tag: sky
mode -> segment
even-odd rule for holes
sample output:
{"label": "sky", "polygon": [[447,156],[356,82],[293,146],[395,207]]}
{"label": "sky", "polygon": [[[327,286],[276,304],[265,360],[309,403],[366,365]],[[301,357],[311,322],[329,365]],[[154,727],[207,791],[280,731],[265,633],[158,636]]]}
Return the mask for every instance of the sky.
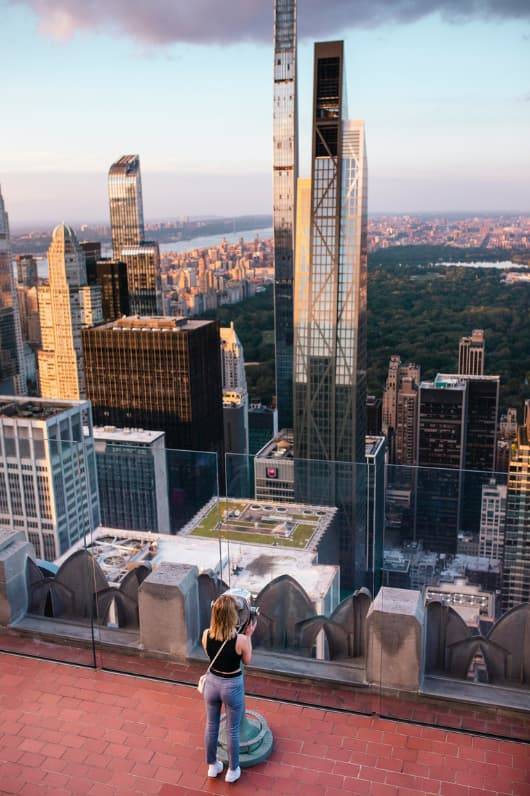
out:
{"label": "sky", "polygon": [[[108,222],[106,175],[110,164],[123,153],[140,153],[146,220],[203,215],[271,213],[272,101],[272,0],[97,0],[0,0],[0,49],[4,66],[0,118],[0,183],[13,228],[69,222]],[[367,132],[370,212],[530,212],[530,0],[316,0],[299,0],[299,98],[301,176],[309,174],[313,41],[329,38],[345,39],[349,116],[366,120]]]}

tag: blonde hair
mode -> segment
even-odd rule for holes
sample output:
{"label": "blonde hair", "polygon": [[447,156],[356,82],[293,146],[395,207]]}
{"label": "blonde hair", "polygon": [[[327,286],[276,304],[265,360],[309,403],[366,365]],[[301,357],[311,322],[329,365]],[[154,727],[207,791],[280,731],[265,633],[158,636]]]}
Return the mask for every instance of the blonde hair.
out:
{"label": "blonde hair", "polygon": [[238,613],[233,598],[227,595],[221,595],[214,603],[212,607],[211,618],[209,633],[210,637],[218,641],[224,641],[232,637],[237,627],[238,617]]}

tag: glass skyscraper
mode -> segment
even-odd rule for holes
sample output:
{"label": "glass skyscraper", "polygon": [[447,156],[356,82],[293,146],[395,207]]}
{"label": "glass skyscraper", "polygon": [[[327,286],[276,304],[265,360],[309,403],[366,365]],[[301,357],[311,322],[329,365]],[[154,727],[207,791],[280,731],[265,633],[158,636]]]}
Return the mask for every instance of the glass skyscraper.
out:
{"label": "glass skyscraper", "polygon": [[273,209],[275,284],[274,290],[276,377],[276,398],[280,427],[293,428],[293,300],[294,254],[296,205],[296,187],[298,163],[297,96],[297,39],[296,0],[274,0],[274,83],[273,128]]}
{"label": "glass skyscraper", "polygon": [[144,224],[140,160],[138,155],[124,155],[109,168],[108,183],[111,229],[114,259],[121,259],[121,251],[123,246],[134,246],[140,244],[144,239]]}
{"label": "glass skyscraper", "polygon": [[299,181],[297,223],[294,320],[295,342],[294,369],[294,410],[295,454],[298,459],[325,462],[322,474],[317,465],[299,465],[298,483],[303,491],[321,489],[320,499],[335,503],[342,511],[340,559],[344,585],[360,582],[364,552],[366,521],[362,487],[358,482],[362,475],[364,456],[366,417],[366,315],[367,289],[367,176],[364,125],[362,121],[345,121],[346,101],[342,41],[315,44],[314,75],[312,178]]}
{"label": "glass skyscraper", "polygon": [[25,371],[22,336],[18,311],[18,304],[15,289],[10,247],[8,215],[5,209],[3,197],[0,190],[0,389],[3,394],[26,393]]}
{"label": "glass skyscraper", "polygon": [[137,245],[121,246],[121,258],[126,264],[130,313],[134,315],[147,316],[157,316],[163,314],[163,297],[160,266],[160,256],[158,242],[143,242]]}

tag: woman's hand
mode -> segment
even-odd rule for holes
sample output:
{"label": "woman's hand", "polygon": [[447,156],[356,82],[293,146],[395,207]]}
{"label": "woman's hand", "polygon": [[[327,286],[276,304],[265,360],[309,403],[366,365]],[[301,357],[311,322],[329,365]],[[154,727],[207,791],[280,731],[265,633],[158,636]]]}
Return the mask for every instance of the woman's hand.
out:
{"label": "woman's hand", "polygon": [[256,628],[257,623],[257,619],[252,619],[248,624],[244,631],[244,635],[248,636],[252,636]]}

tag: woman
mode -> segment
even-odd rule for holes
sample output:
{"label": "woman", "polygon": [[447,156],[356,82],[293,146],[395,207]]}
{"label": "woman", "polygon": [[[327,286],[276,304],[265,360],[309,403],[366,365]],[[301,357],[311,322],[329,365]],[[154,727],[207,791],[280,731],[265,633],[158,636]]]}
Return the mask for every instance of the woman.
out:
{"label": "woman", "polygon": [[203,692],[206,708],[207,723],[205,733],[205,745],[209,777],[216,777],[223,769],[223,763],[216,758],[221,709],[223,704],[226,712],[229,767],[225,778],[226,782],[232,783],[240,779],[241,771],[239,766],[240,724],[244,708],[244,688],[241,661],[245,664],[249,664],[252,657],[252,646],[251,637],[256,626],[255,622],[250,622],[243,634],[237,633],[238,613],[233,597],[222,595],[213,603],[210,627],[203,631],[202,644],[210,660],[210,666]]}

